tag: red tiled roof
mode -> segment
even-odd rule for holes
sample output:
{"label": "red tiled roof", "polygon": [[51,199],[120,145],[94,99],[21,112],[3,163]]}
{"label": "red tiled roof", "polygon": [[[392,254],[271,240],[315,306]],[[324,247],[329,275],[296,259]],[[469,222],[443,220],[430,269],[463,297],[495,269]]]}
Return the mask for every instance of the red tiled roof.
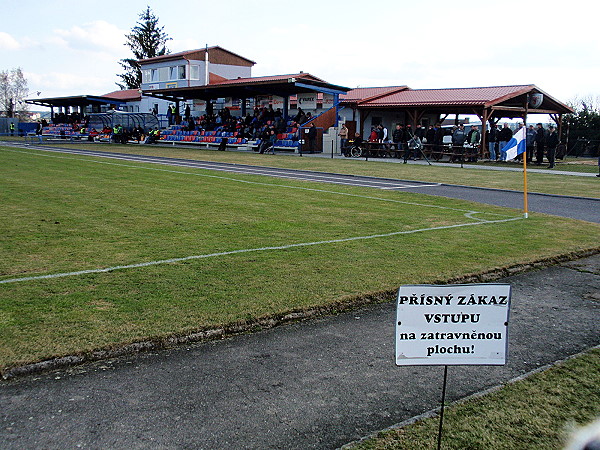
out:
{"label": "red tiled roof", "polygon": [[518,85],[516,86],[503,86],[471,88],[431,89],[426,89],[406,90],[389,95],[381,97],[360,104],[360,106],[381,107],[434,105],[439,106],[457,105],[488,106],[522,94],[536,87],[533,85]]}
{"label": "red tiled roof", "polygon": [[[200,49],[188,50],[176,53],[171,53],[150,58],[143,59],[138,61],[144,64],[177,59],[192,59],[205,60],[206,47]],[[225,49],[219,46],[215,46],[211,47],[208,47],[209,55],[210,60],[211,51],[216,51],[228,54],[236,58],[238,58],[254,65],[256,64],[256,62]]]}
{"label": "red tiled roof", "polygon": [[216,84],[229,80],[226,78],[211,72],[209,72],[209,84]]}
{"label": "red tiled roof", "polygon": [[114,91],[110,93],[102,95],[102,97],[107,97],[113,99],[122,100],[126,101],[127,100],[131,101],[134,100],[141,100],[141,92],[137,89],[129,89],[127,90],[120,90]]}
{"label": "red tiled roof", "polygon": [[340,94],[340,102],[345,103],[357,103],[369,100],[375,98],[387,95],[403,90],[410,89],[406,86],[399,86],[393,87],[377,87],[357,88],[350,91],[345,94]]}

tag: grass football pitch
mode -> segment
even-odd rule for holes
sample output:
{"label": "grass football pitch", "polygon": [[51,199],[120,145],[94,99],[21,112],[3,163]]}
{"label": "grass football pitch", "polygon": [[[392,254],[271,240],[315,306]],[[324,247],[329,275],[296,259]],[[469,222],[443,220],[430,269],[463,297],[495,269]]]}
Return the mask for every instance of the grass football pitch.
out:
{"label": "grass football pitch", "polygon": [[520,211],[404,192],[377,190],[103,159],[0,146],[0,209],[3,219],[0,224],[0,369],[57,356],[99,349],[150,338],[190,333],[200,330],[330,304],[379,292],[394,291],[400,284],[438,282],[462,275],[597,247],[598,225],[536,214],[524,220]]}

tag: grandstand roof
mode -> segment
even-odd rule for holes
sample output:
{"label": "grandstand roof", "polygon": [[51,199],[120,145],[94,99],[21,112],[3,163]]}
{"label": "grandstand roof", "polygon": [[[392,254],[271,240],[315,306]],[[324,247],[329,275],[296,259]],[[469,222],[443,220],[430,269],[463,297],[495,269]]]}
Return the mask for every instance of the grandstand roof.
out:
{"label": "grandstand roof", "polygon": [[124,103],[126,101],[110,97],[86,95],[81,95],[77,96],[60,97],[46,98],[34,98],[25,100],[25,103],[48,107],[85,107],[91,105],[119,105]]}
{"label": "grandstand roof", "polygon": [[535,85],[520,85],[462,88],[430,89],[390,88],[362,88],[351,91],[344,97],[340,96],[341,102],[353,104],[359,109],[374,109],[385,108],[394,109],[415,108],[431,110],[442,110],[448,113],[473,113],[473,108],[485,108],[498,109],[507,112],[511,111],[520,114],[525,110],[525,106],[529,94],[543,94],[543,103],[537,108],[530,107],[529,113],[560,114],[573,112],[571,108],[550,96]]}
{"label": "grandstand roof", "polygon": [[436,105],[459,105],[457,104],[484,106],[490,106],[501,101],[530,91],[535,86],[531,85],[521,85],[519,86],[500,86],[494,87],[472,88],[430,89],[422,89],[408,90],[365,101],[371,106],[399,106]]}
{"label": "grandstand roof", "polygon": [[292,74],[260,77],[240,78],[229,80],[219,80],[204,86],[198,86],[151,90],[144,90],[142,94],[173,101],[187,99],[210,99],[227,97],[246,98],[258,95],[271,95],[288,96],[306,92],[344,93],[351,89],[344,87],[330,84],[308,73]]}
{"label": "grandstand roof", "polygon": [[228,50],[222,48],[218,46],[214,46],[207,49],[200,49],[190,50],[144,59],[138,61],[141,65],[153,63],[180,59],[205,61],[206,51],[208,50],[209,56],[209,60],[211,63],[227,65],[234,65],[250,67],[254,66],[256,62],[241,56]]}

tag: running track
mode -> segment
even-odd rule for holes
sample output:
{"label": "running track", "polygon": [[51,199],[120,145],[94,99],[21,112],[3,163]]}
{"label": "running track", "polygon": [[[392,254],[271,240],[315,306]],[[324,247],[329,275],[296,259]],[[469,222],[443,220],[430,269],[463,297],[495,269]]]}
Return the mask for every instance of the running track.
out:
{"label": "running track", "polygon": [[[326,183],[391,190],[405,191],[459,199],[517,209],[523,209],[523,193],[515,191],[472,187],[446,184],[382,178],[277,168],[247,165],[172,158],[85,150],[37,145],[3,142],[2,145],[13,147],[104,158],[131,162],[135,162],[236,173],[248,175],[259,175],[305,181]],[[529,211],[600,223],[600,199],[529,193],[528,197]]]}

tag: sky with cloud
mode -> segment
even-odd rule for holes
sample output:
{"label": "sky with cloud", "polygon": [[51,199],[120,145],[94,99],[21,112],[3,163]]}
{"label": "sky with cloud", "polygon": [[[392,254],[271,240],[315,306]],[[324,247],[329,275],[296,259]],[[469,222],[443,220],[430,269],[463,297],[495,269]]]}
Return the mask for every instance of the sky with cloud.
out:
{"label": "sky with cloud", "polygon": [[308,72],[331,83],[351,87],[407,85],[413,88],[433,88],[533,84],[564,102],[580,97],[600,96],[600,42],[595,2],[579,0],[564,1],[506,0],[499,2],[469,2],[462,4],[446,1],[410,2],[402,0],[359,1],[353,0],[312,3],[285,2],[274,0],[176,1],[46,1],[29,0],[20,2],[3,2],[0,32],[0,70],[21,67],[27,79],[31,97],[46,97],[88,94],[101,95],[117,89],[118,73],[123,72],[117,61],[131,56],[124,39],[148,4],[170,38],[167,46],[173,52],[218,45],[254,61],[253,76]]}

